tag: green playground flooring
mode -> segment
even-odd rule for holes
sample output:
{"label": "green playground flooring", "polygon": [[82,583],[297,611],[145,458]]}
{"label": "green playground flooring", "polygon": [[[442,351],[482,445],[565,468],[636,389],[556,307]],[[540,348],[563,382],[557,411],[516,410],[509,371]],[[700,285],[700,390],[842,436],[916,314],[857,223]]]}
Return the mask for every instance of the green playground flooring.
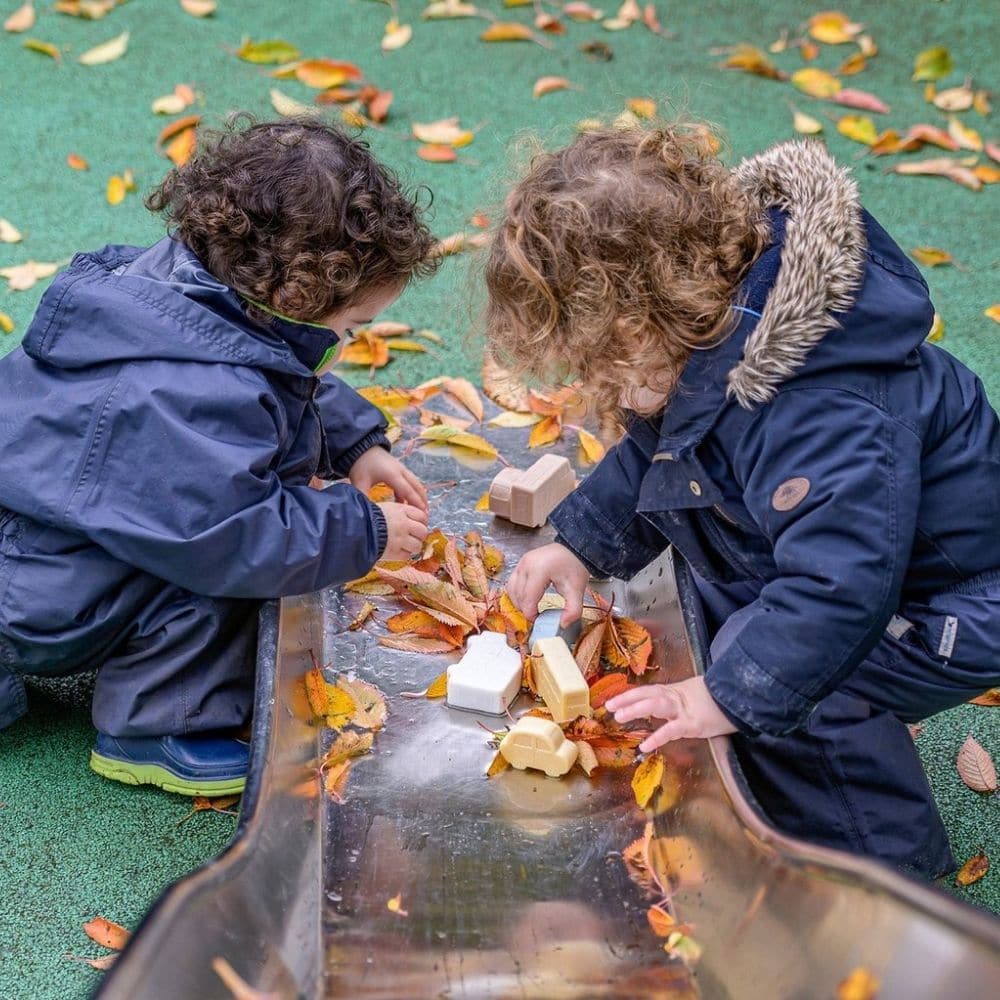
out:
{"label": "green playground flooring", "polygon": [[[132,0],[98,22],[66,17],[39,3],[37,24],[23,36],[0,31],[0,134],[5,164],[0,213],[25,234],[21,244],[0,243],[0,268],[26,261],[67,262],[74,252],[111,242],[145,244],[160,238],[162,227],[140,201],[169,165],[156,151],[155,138],[166,120],[151,113],[150,102],[185,81],[204,95],[196,110],[212,125],[237,108],[271,118],[270,87],[303,102],[313,94],[295,80],[277,81],[232,54],[244,37],[286,39],[308,56],[350,60],[395,98],[386,127],[369,133],[373,148],[411,183],[433,191],[433,227],[441,237],[468,228],[472,213],[494,211],[513,168],[517,136],[532,132],[549,144],[565,141],[580,118],[617,116],[628,98],[641,97],[717,123],[728,136],[730,162],[793,135],[789,100],[824,123],[826,140],[840,161],[854,165],[865,204],[905,249],[928,245],[947,249],[961,266],[924,269],[945,324],[943,345],[976,370],[1000,405],[1000,328],[982,312],[999,298],[996,279],[997,190],[970,191],[942,179],[885,174],[884,167],[902,156],[877,160],[836,130],[833,117],[850,111],[797,93],[790,85],[719,68],[712,48],[746,42],[766,48],[785,27],[792,33],[823,4],[786,0],[757,3],[711,0],[685,6],[658,1],[660,17],[676,38],[658,38],[639,23],[620,33],[569,20],[565,36],[545,38],[550,48],[528,42],[489,44],[478,41],[485,20],[422,21],[418,0],[401,0],[399,17],[415,29],[409,45],[385,54],[378,47],[390,7],[368,0],[305,3],[221,0],[215,17],[196,21],[171,0]],[[201,812],[183,822],[187,801],[153,789],[122,787],[99,778],[86,768],[92,735],[88,713],[35,696],[30,716],[0,735],[0,999],[87,996],[101,974],[64,956],[103,954],[82,934],[81,923],[98,913],[132,927],[167,885],[220,851],[233,834],[234,818]],[[847,7],[881,47],[865,73],[845,79],[845,85],[875,92],[893,109],[876,117],[880,127],[947,122],[909,78],[916,53],[938,44],[950,48],[956,68],[941,86],[957,85],[970,73],[978,86],[996,88],[995,21],[990,4],[895,0]],[[1000,912],[1000,856],[995,797],[981,797],[960,784],[954,755],[969,732],[1000,759],[1000,710],[965,706],[928,721],[917,741],[961,861],[982,847],[999,855],[984,880],[958,893],[965,899]],[[426,354],[402,354],[375,377],[382,384],[412,384],[441,373],[477,378],[481,353],[475,330],[478,292],[473,257],[451,257],[433,280],[410,289],[386,317],[438,332],[444,341]],[[418,158],[408,125],[454,116],[479,133],[454,164],[431,164]],[[14,333],[0,336],[0,353],[16,346],[47,282],[23,292],[0,291],[0,307],[15,323]],[[131,32],[126,56],[104,66],[79,65],[78,54],[127,30]],[[107,178],[128,168],[134,170],[139,190],[113,208],[103,198]],[[564,76],[579,88],[532,99],[532,83],[546,75]],[[484,0],[480,6],[506,20],[531,23],[533,9]],[[968,110],[961,118],[994,143],[1000,137],[995,121]],[[856,46],[823,47],[816,64],[834,70]],[[64,48],[61,64],[22,46],[27,36]],[[579,47],[594,40],[612,47],[611,61],[589,60]],[[789,72],[803,65],[797,51],[772,57]],[[88,172],[69,170],[65,161],[71,151],[90,161]],[[7,0],[0,11],[4,19],[20,1]],[[611,16],[619,4],[594,2]],[[360,385],[367,372],[346,374]]]}

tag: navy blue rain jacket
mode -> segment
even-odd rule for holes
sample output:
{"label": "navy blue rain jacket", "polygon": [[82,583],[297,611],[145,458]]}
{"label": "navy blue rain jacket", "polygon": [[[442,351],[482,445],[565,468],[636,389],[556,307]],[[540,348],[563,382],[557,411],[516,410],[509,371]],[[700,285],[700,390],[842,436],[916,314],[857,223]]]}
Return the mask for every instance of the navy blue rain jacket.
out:
{"label": "navy blue rain jacket", "polygon": [[[330,375],[319,379],[311,371],[337,337],[326,329],[276,318],[267,328],[248,319],[242,298],[209,274],[188,247],[168,236],[148,249],[116,245],[77,255],[46,292],[21,347],[0,361],[0,505],[31,519],[40,530],[26,533],[65,560],[65,588],[59,593],[38,593],[38,602],[51,602],[53,621],[70,621],[96,614],[134,567],[193,592],[211,596],[269,598],[312,591],[364,575],[378,558],[387,540],[384,516],[363,494],[345,482],[320,491],[308,487],[311,477],[342,478],[361,454],[372,446],[388,447],[382,415],[346,384]],[[31,552],[18,557],[19,591],[31,593]],[[45,532],[68,536],[56,546]],[[0,586],[0,622],[5,616]]]}
{"label": "navy blue rain jacket", "polygon": [[713,349],[693,354],[663,413],[653,419],[633,419],[626,436],[552,515],[560,539],[599,574],[629,579],[671,542],[705,581],[758,595],[742,629],[705,677],[713,697],[743,733],[788,734],[867,656],[897,613],[915,625],[929,653],[969,670],[995,671],[1000,658],[1000,427],[979,380],[948,353],[925,341],[935,315],[921,274],[877,222],[859,207],[853,182],[817,144],[786,143],[740,165],[735,174],[770,213],[773,242],[754,264],[740,291],[736,332]]}

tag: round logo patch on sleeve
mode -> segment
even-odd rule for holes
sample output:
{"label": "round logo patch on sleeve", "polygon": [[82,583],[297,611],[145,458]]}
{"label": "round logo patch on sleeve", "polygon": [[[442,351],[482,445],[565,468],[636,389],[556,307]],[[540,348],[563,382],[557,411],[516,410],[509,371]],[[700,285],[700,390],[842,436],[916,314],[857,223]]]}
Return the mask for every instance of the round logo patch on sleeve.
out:
{"label": "round logo patch on sleeve", "polygon": [[811,486],[810,479],[803,477],[796,477],[783,482],[775,491],[772,498],[772,505],[778,512],[787,512],[797,507],[809,492]]}

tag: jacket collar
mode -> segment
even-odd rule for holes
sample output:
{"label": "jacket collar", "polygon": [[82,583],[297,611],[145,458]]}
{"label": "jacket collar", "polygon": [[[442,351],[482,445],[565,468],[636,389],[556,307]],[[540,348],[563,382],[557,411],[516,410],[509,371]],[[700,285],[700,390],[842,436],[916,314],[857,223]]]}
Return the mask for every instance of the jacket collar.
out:
{"label": "jacket collar", "polygon": [[321,374],[329,368],[336,353],[336,348],[341,338],[336,332],[320,324],[296,320],[281,314],[261,303],[241,295],[246,302],[267,313],[271,317],[265,328],[286,343],[299,361],[314,373]]}

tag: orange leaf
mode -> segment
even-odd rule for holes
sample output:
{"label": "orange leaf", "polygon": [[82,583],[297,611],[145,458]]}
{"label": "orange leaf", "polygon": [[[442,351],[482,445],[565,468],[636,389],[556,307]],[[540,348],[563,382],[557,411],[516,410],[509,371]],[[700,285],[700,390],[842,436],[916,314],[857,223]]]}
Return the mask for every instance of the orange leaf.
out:
{"label": "orange leaf", "polygon": [[652,641],[648,630],[633,620],[625,617],[616,617],[613,623],[619,637],[626,647],[629,661],[628,666],[633,673],[640,675],[650,668],[650,659],[652,652]]}
{"label": "orange leaf", "polygon": [[578,430],[578,434],[582,464],[592,464],[598,462],[604,457],[605,451],[604,445],[592,434],[581,428]]}
{"label": "orange leaf", "polygon": [[484,417],[484,409],[482,401],[477,390],[467,379],[461,378],[444,377],[440,381],[441,389],[468,410],[480,423]]}
{"label": "orange leaf", "polygon": [[651,119],[655,117],[657,112],[657,105],[654,100],[646,98],[633,98],[626,101],[626,106],[630,110],[640,119]]}
{"label": "orange leaf", "polygon": [[975,698],[971,699],[969,703],[984,706],[995,707],[1000,706],[1000,688],[993,688],[983,694]]}
{"label": "orange leaf", "polygon": [[529,449],[553,444],[562,436],[562,422],[560,416],[552,415],[545,418],[533,427],[528,440]]}
{"label": "orange leaf", "polygon": [[35,25],[36,17],[32,2],[27,2],[13,12],[4,22],[3,28],[8,32],[17,33],[26,31]]}
{"label": "orange leaf", "polygon": [[600,708],[610,699],[627,690],[628,686],[628,680],[625,674],[616,672],[607,674],[593,681],[590,687],[590,703],[592,708]]}
{"label": "orange leaf", "polygon": [[654,934],[660,937],[667,937],[676,930],[677,924],[675,920],[662,906],[654,905],[647,910],[647,917],[650,927]]}
{"label": "orange leaf", "polygon": [[345,759],[337,762],[325,771],[323,782],[326,792],[339,804],[343,804],[345,800],[345,794],[347,782],[352,764],[352,759]]}
{"label": "orange leaf", "polygon": [[960,749],[956,761],[956,766],[961,780],[972,790],[984,793],[997,791],[997,776],[995,767],[989,754],[970,734]]}
{"label": "orange leaf", "polygon": [[767,78],[780,80],[787,79],[787,74],[777,69],[764,52],[758,48],[748,45],[739,45],[726,60],[722,65],[726,68],[732,68]]}
{"label": "orange leaf", "polygon": [[69,167],[76,170],[84,171],[89,169],[89,163],[82,157],[74,153],[69,153],[66,161]]}
{"label": "orange leaf", "polygon": [[940,128],[929,124],[919,123],[910,127],[906,134],[906,138],[935,145],[953,152],[959,148],[957,143],[947,132]]}
{"label": "orange leaf", "polygon": [[450,146],[439,144],[427,144],[419,147],[417,155],[426,161],[436,163],[454,162],[459,158],[454,149]]}
{"label": "orange leaf", "polygon": [[569,80],[564,77],[554,76],[546,76],[538,79],[533,86],[533,97],[537,99],[550,93],[561,90],[569,89],[571,86]]}
{"label": "orange leaf", "polygon": [[530,28],[523,24],[515,22],[506,22],[496,21],[480,35],[480,40],[487,42],[522,41],[534,41],[534,35]]}
{"label": "orange leaf", "polygon": [[340,62],[324,58],[303,60],[297,64],[294,72],[299,81],[312,88],[324,90],[340,86],[348,81],[360,79],[363,75],[361,70],[352,63]]}
{"label": "orange leaf", "polygon": [[432,628],[438,624],[436,620],[425,611],[416,609],[411,611],[401,612],[391,617],[386,621],[386,625],[390,632],[397,634],[411,632],[419,628]]}
{"label": "orange leaf", "polygon": [[967,886],[981,880],[989,869],[989,858],[981,852],[967,860],[956,875],[956,885]]}
{"label": "orange leaf", "polygon": [[837,986],[837,1000],[875,1000],[880,986],[880,981],[867,969],[863,967],[857,967],[843,980]]}
{"label": "orange leaf", "polygon": [[641,809],[648,806],[661,784],[665,765],[662,756],[658,753],[653,753],[640,763],[633,775],[631,785],[638,805]]}
{"label": "orange leaf", "polygon": [[446,672],[439,675],[428,687],[426,691],[425,697],[432,700],[445,697],[447,693],[447,674]]}
{"label": "orange leaf", "polygon": [[201,123],[201,115],[189,115],[175,120],[167,124],[160,132],[157,139],[157,145],[162,146],[169,140],[175,136],[188,129],[195,128]]}
{"label": "orange leaf", "polygon": [[118,951],[122,950],[129,941],[130,933],[126,928],[101,916],[96,916],[83,925],[83,930],[91,940],[104,947]]}
{"label": "orange leaf", "polygon": [[356,616],[348,626],[348,631],[359,631],[362,627],[376,611],[376,607],[370,602],[365,602]]}
{"label": "orange leaf", "polygon": [[509,768],[509,763],[501,753],[497,752],[486,772],[486,777],[489,778],[496,776]]}
{"label": "orange leaf", "polygon": [[394,97],[393,91],[378,91],[376,95],[367,103],[368,114],[372,121],[378,123],[384,122],[388,116],[388,112]]}

